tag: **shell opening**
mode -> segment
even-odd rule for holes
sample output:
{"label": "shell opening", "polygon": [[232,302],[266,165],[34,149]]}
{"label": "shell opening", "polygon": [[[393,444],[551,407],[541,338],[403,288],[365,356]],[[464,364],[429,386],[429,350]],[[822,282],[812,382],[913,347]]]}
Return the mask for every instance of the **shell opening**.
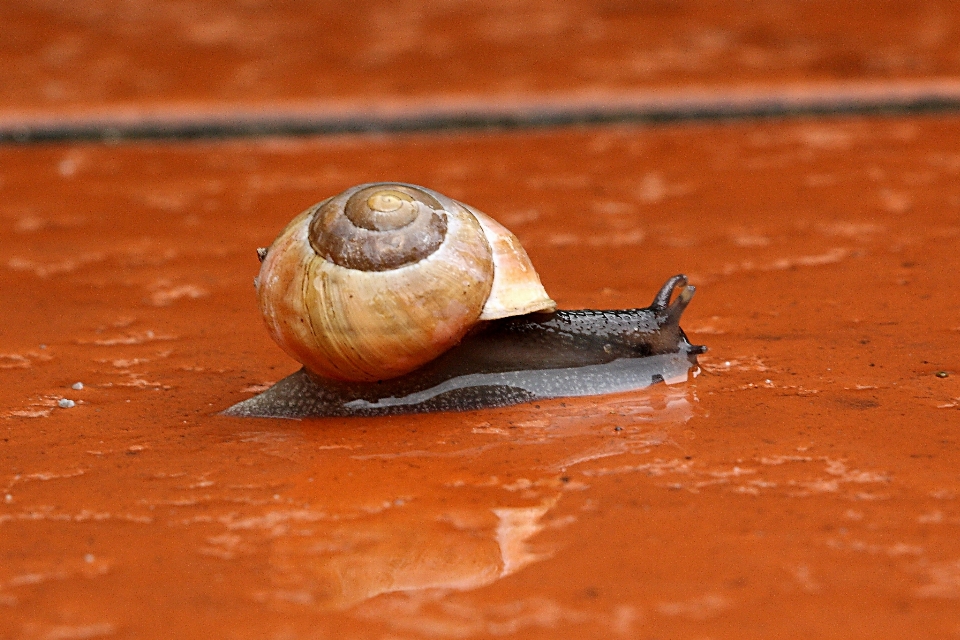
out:
{"label": "shell opening", "polygon": [[494,262],[494,276],[491,292],[481,312],[479,320],[492,320],[538,312],[553,312],[558,307],[545,290],[528,256],[515,235],[491,217],[471,207],[467,207],[470,212],[478,221],[491,248]]}

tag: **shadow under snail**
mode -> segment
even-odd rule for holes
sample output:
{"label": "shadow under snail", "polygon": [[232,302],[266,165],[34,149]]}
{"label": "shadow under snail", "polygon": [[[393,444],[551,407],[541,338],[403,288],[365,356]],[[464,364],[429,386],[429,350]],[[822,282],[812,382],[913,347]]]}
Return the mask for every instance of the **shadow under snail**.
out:
{"label": "shadow under snail", "polygon": [[656,383],[684,381],[706,347],[691,345],[678,323],[695,290],[681,274],[667,280],[648,308],[617,310],[557,310],[516,237],[489,216],[430,189],[404,183],[373,183],[355,186],[308,209],[293,220],[268,249],[258,249],[262,267],[255,283],[261,311],[273,340],[305,367],[257,395],[222,412],[234,416],[297,418],[475,410],[550,398],[585,396],[630,391]]}

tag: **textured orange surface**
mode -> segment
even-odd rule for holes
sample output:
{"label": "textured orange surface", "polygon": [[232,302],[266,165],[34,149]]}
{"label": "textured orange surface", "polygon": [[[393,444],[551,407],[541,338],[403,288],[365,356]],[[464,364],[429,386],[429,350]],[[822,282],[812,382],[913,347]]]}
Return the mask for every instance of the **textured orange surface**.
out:
{"label": "textured orange surface", "polygon": [[[0,149],[0,446],[0,638],[556,638],[945,638],[960,636],[960,370],[956,369],[960,216],[960,117],[803,120],[715,125],[585,128],[537,132],[117,145],[38,145]],[[699,288],[684,325],[694,342],[709,344],[701,375],[685,384],[611,397],[550,402],[467,414],[300,422],[225,418],[215,413],[297,368],[266,337],[252,292],[257,246],[266,245],[293,214],[346,186],[375,178],[423,183],[496,216],[522,239],[552,296],[565,308],[645,306],[666,276],[685,271]]]}
{"label": "textured orange surface", "polygon": [[[69,3],[46,0],[5,0],[0,6],[0,79],[0,126],[22,121],[55,123],[64,117],[131,121],[145,116],[212,117],[228,112],[267,116],[279,109],[330,117],[424,109],[491,110],[506,104],[546,104],[556,107],[579,101],[595,105],[692,92],[697,100],[710,100],[710,91],[758,86],[776,92],[791,84],[837,87],[848,81],[889,82],[891,87],[926,79],[955,79],[960,69],[960,8],[953,2],[922,0],[816,0],[606,1],[478,0],[443,2],[364,0],[357,2],[225,2],[221,0],[75,0]],[[949,92],[955,98],[960,92],[954,81]]]}

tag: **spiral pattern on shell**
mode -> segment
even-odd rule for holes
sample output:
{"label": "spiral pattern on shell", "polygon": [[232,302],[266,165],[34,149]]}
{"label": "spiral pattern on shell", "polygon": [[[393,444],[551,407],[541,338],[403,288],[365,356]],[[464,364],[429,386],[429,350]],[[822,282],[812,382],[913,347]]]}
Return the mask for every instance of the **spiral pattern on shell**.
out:
{"label": "spiral pattern on shell", "polygon": [[425,364],[459,342],[478,321],[555,308],[515,236],[486,215],[431,190],[401,183],[361,184],[310,208],[292,221],[266,252],[257,281],[259,303],[270,333],[283,349],[317,375],[345,380],[381,380],[401,375]]}
{"label": "spiral pattern on shell", "polygon": [[428,193],[403,185],[374,185],[357,190],[343,202],[342,198],[334,198],[319,206],[310,225],[310,242],[319,255],[340,266],[366,271],[385,271],[416,262],[432,254],[442,243],[447,231],[447,224],[442,205]]}

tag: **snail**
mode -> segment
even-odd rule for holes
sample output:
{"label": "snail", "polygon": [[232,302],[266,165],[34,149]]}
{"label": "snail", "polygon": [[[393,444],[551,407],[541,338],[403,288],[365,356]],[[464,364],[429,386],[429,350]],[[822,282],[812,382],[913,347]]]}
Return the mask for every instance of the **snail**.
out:
{"label": "snail", "polygon": [[650,307],[620,310],[557,310],[515,235],[486,214],[432,190],[405,183],[372,183],[356,186],[311,207],[295,218],[267,249],[257,249],[262,266],[255,282],[260,309],[271,337],[304,367],[260,394],[226,409],[224,415],[292,418],[473,410],[549,398],[583,396],[634,390],[658,382],[684,381],[706,347],[691,345],[678,323],[695,290],[683,275],[674,276],[660,289]]}

